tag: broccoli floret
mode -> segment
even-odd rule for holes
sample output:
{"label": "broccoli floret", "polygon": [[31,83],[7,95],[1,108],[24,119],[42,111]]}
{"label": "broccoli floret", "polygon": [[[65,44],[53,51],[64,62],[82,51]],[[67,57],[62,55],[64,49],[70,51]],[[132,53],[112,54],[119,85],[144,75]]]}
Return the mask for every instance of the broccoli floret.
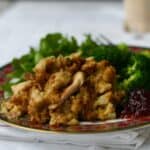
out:
{"label": "broccoli floret", "polygon": [[143,74],[142,76],[141,71],[140,72],[139,70],[135,72],[127,78],[123,80],[122,84],[125,89],[129,90],[134,88],[135,86],[136,88],[139,87],[143,78]]}
{"label": "broccoli floret", "polygon": [[82,52],[82,56],[84,57],[88,57],[93,56],[97,61],[104,60],[104,59],[109,61],[112,65],[116,67],[117,72],[119,75],[122,69],[123,68],[127,66],[129,60],[132,53],[129,49],[127,45],[126,44],[112,45],[106,45],[100,44],[92,39],[91,35],[87,35],[85,40],[81,44],[80,48]]}
{"label": "broccoli floret", "polygon": [[133,54],[130,59],[129,64],[123,71],[122,74],[124,74],[124,79],[120,83],[121,87],[122,87],[127,90],[127,91],[132,90],[137,88],[150,89],[150,59],[147,57],[143,55],[142,56],[139,52],[139,54]]}
{"label": "broccoli floret", "polygon": [[55,33],[53,34],[49,34],[45,36],[47,37],[42,38],[40,42],[39,50],[40,54],[41,54],[45,57],[53,55],[53,56],[57,56],[61,54],[62,55],[69,55],[71,53],[76,52],[76,51],[78,48],[78,44],[76,38],[72,36],[73,37],[68,37],[63,35],[60,33]]}

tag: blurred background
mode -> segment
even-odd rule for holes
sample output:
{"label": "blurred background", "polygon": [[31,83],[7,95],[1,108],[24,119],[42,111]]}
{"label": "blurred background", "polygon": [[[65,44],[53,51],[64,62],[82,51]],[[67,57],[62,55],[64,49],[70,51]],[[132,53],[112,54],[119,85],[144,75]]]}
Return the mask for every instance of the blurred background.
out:
{"label": "blurred background", "polygon": [[57,1],[84,1],[84,2],[88,1],[86,2],[91,1],[124,1],[122,0],[0,0],[0,12],[1,12],[8,7],[8,6],[17,1],[30,1],[35,2],[40,1],[44,2],[42,1],[54,1],[52,2]]}
{"label": "blurred background", "polygon": [[105,35],[108,39],[114,43],[124,42],[130,45],[142,46],[146,47],[150,47],[150,0],[85,0],[0,0],[0,51],[3,51],[3,55],[0,59],[0,65],[4,64],[10,61],[14,57],[18,57],[27,52],[28,52],[30,46],[37,46],[40,38],[44,36],[48,33],[55,32],[59,32],[63,33],[67,35],[72,35],[76,36],[80,40],[82,40],[85,33],[90,33],[95,36],[101,34]]}

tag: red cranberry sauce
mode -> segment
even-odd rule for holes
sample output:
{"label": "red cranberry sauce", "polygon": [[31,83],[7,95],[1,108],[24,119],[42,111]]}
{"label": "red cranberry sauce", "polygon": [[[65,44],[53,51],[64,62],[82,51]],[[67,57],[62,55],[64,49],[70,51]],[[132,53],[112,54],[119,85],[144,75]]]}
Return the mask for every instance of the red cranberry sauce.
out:
{"label": "red cranberry sauce", "polygon": [[146,116],[150,116],[150,90],[149,92],[142,89],[138,89],[140,90],[135,90],[130,93],[129,98],[128,104],[126,105],[124,109],[121,113],[121,118],[137,118]]}

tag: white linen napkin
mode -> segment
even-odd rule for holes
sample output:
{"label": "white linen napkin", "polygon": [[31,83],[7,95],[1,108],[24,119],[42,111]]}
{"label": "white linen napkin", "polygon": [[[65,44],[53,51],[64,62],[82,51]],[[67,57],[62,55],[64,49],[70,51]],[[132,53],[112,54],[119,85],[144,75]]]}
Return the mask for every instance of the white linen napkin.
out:
{"label": "white linen napkin", "polygon": [[56,144],[66,144],[74,146],[79,146],[88,148],[90,150],[102,150],[106,148],[123,149],[127,149],[131,150],[139,148],[145,141],[148,137],[150,132],[150,128],[135,130],[122,131],[106,133],[86,134],[70,134],[62,133],[58,134],[50,133],[38,133],[33,131],[29,131],[11,127],[2,123],[0,125],[0,140],[5,140],[9,141],[22,142],[37,143]]}

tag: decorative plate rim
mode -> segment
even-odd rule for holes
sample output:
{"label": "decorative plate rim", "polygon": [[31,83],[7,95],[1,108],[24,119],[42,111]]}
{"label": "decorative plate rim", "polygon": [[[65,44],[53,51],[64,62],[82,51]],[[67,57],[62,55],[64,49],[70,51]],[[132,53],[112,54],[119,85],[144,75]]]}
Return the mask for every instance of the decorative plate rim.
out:
{"label": "decorative plate rim", "polygon": [[23,129],[25,131],[29,131],[43,133],[47,133],[52,134],[50,133],[54,134],[52,133],[59,134],[98,134],[111,133],[125,131],[130,130],[134,130],[144,128],[150,127],[150,122],[137,125],[133,126],[131,126],[123,128],[119,128],[110,130],[102,131],[62,131],[48,130],[38,129],[25,126],[21,125],[5,120],[0,117],[0,122],[5,124],[6,125],[10,125],[8,126],[13,127],[17,129]]}

